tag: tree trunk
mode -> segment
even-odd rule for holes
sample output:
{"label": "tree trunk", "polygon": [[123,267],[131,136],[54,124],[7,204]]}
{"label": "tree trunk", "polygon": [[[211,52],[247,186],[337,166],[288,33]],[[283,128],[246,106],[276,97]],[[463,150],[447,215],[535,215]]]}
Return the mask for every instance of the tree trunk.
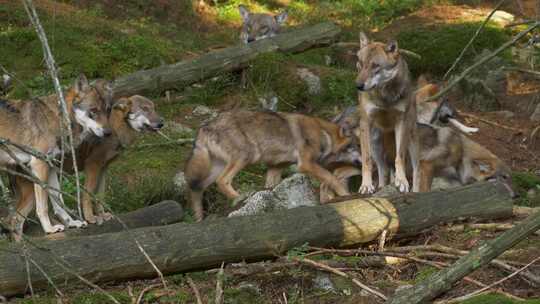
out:
{"label": "tree trunk", "polygon": [[[153,261],[164,274],[215,267],[221,264],[246,260],[251,261],[271,257],[307,243],[313,246],[346,246],[373,241],[386,229],[390,235],[402,236],[414,234],[439,223],[469,217],[488,219],[512,216],[512,202],[506,188],[500,184],[481,183],[473,185],[439,192],[409,194],[388,198],[355,199],[338,203],[311,207],[303,207],[261,215],[216,219],[191,224],[181,223],[159,227],[142,228],[134,230],[54,241],[37,241],[35,246],[28,244],[28,255],[37,263],[57,282],[76,282],[75,278],[57,264],[60,258],[85,278],[95,282],[104,282],[153,277],[157,274],[136,246],[134,239],[139,241]],[[20,244],[9,244],[0,253],[0,294],[9,296],[26,292],[27,280],[24,255]],[[31,276],[34,289],[48,285],[42,274],[31,265]]]}
{"label": "tree trunk", "polygon": [[467,255],[456,261],[453,265],[434,274],[413,287],[406,289],[399,293],[392,299],[386,302],[392,304],[406,304],[427,303],[442,293],[451,288],[453,284],[475,270],[486,264],[540,228],[540,212],[537,212],[510,230],[505,232],[495,239],[481,244],[477,246]]}
{"label": "tree trunk", "polygon": [[210,52],[197,58],[155,68],[136,72],[119,78],[115,81],[114,88],[115,96],[122,96],[175,89],[192,84],[224,72],[229,72],[246,67],[249,62],[261,54],[277,51],[286,52],[300,52],[315,47],[330,44],[342,30],[333,23],[327,22],[308,27],[289,31],[268,39],[259,40],[246,45],[240,45]]}
{"label": "tree trunk", "polygon": [[[184,215],[182,205],[175,201],[165,201],[130,212],[118,215],[119,220],[114,218],[100,225],[90,225],[83,229],[67,229],[65,232],[46,235],[45,238],[55,240],[64,239],[69,237],[86,236],[106,233],[119,232],[123,230],[122,222],[130,229],[145,227],[169,225],[180,222]],[[29,222],[29,227],[25,230],[25,234],[31,236],[43,236],[44,232],[38,222]]]}

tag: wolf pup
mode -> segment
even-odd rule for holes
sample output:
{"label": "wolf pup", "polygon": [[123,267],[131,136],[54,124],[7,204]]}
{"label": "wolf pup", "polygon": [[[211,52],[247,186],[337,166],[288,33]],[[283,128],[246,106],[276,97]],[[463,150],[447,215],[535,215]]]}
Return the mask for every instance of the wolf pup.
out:
{"label": "wolf pup", "polygon": [[273,16],[269,14],[259,13],[252,13],[243,5],[239,5],[238,8],[243,21],[240,37],[241,41],[247,44],[248,43],[261,39],[274,36],[279,33],[281,26],[286,20],[288,16],[288,12],[283,12],[277,15]]}
{"label": "wolf pup", "polygon": [[374,126],[382,130],[385,146],[395,144],[395,184],[401,192],[408,192],[410,187],[406,174],[406,158],[408,153],[413,167],[413,191],[419,191],[420,172],[418,164],[419,160],[419,145],[416,127],[416,104],[412,95],[410,73],[407,64],[400,54],[397,42],[393,40],[387,44],[376,42],[370,42],[364,33],[360,33],[360,48],[357,54],[358,58],[358,73],[356,84],[359,94],[360,138],[362,161],[362,182],[359,193],[373,193],[375,189],[372,179],[371,141],[371,133]]}
{"label": "wolf pup", "polygon": [[[137,95],[126,98],[121,98],[113,104],[111,110],[111,104],[106,100],[112,100],[112,91],[104,87],[103,81],[97,81],[95,85],[104,97],[105,106],[109,108],[108,123],[112,131],[111,135],[104,139],[96,137],[91,137],[84,141],[76,150],[78,170],[84,170],[86,177],[84,186],[86,190],[83,194],[82,201],[82,207],[85,221],[92,224],[96,223],[100,224],[111,218],[111,214],[105,212],[103,206],[99,202],[94,207],[92,196],[100,196],[105,190],[105,177],[108,166],[112,163],[125,147],[129,146],[136,138],[139,133],[145,131],[157,131],[163,127],[163,120],[155,110],[155,106],[152,101],[144,97]],[[78,227],[74,223],[78,223],[63,208],[63,198],[58,192],[50,191],[49,195],[56,215],[60,217],[61,221],[70,227]],[[27,199],[33,199],[28,193],[33,191],[32,183],[25,179],[16,176],[15,183],[20,193]],[[64,164],[64,171],[73,172],[72,158],[67,157]],[[57,174],[53,174],[49,181],[50,187],[59,187]],[[97,214],[93,213],[95,208]]]}
{"label": "wolf pup", "polygon": [[349,194],[348,190],[328,171],[320,164],[333,158],[342,151],[347,151],[353,137],[352,133],[326,120],[293,113],[272,112],[231,111],[222,113],[212,121],[199,129],[191,155],[187,161],[185,168],[185,173],[188,184],[191,207],[198,221],[202,220],[203,216],[202,196],[205,189],[216,181],[219,191],[230,199],[238,198],[239,194],[232,186],[233,179],[240,170],[251,164],[265,164],[269,169],[270,175],[277,175],[283,167],[297,163],[299,171],[307,174],[327,184],[339,195],[345,195]]}
{"label": "wolf pup", "polygon": [[[0,138],[4,138],[17,145],[29,147],[45,155],[53,155],[60,151],[58,144],[62,134],[61,118],[55,94],[42,99],[14,102],[7,101],[8,105],[0,108]],[[96,89],[89,84],[85,76],[81,75],[65,95],[68,113],[74,123],[74,134],[79,143],[92,133],[100,138],[111,133],[106,127],[107,119],[104,109],[100,108],[100,96]],[[48,182],[50,169],[46,162],[16,147],[8,145],[6,149],[0,150],[0,166],[9,166],[13,167],[22,164],[27,166],[38,180],[44,184]],[[36,212],[45,233],[52,233],[64,230],[64,225],[52,225],[48,216],[47,190],[37,183],[33,185],[35,198]],[[16,204],[16,213],[11,220],[12,230],[21,232],[26,217],[34,207],[33,198],[25,201],[18,200]]]}

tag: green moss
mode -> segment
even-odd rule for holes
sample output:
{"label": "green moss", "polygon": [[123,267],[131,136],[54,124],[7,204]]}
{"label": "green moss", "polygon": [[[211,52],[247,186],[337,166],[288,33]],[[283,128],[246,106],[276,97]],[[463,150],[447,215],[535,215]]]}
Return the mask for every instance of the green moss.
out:
{"label": "green moss", "polygon": [[[540,177],[539,177],[533,173],[525,172],[512,172],[512,179],[514,190],[520,195],[516,203],[519,205],[534,207],[540,206]],[[536,197],[531,198],[528,194],[528,190],[535,190],[537,194]]]}
{"label": "green moss", "polygon": [[[410,58],[408,61],[411,71],[416,75],[423,73],[430,73],[434,75],[441,75],[445,73],[459,55],[462,50],[476,31],[480,24],[476,22],[467,22],[467,23],[444,25],[429,27],[417,28],[400,32],[397,37],[400,47],[416,52],[422,56],[421,60]],[[468,52],[466,52],[461,62],[460,67],[468,66],[479,53],[484,49],[493,50],[508,40],[510,32],[495,25],[490,23],[484,29],[474,42]]]}
{"label": "green moss", "polygon": [[438,271],[437,268],[429,266],[423,266],[425,267],[421,267],[416,274],[414,279],[415,283],[418,283],[422,281]]}

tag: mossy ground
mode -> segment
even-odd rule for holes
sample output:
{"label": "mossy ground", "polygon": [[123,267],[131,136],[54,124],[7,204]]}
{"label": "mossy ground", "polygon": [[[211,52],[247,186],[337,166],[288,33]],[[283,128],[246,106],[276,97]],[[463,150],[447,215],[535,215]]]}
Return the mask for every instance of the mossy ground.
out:
{"label": "mossy ground", "polygon": [[[62,83],[67,86],[81,71],[91,78],[103,77],[110,79],[138,70],[178,61],[204,52],[209,49],[238,43],[237,30],[240,23],[237,5],[243,2],[255,11],[276,12],[283,10],[288,1],[289,24],[296,25],[331,20],[343,27],[342,41],[356,41],[359,29],[378,31],[408,12],[443,1],[398,0],[290,1],[268,0],[220,1],[198,14],[192,0],[170,1],[84,1],[35,1],[59,67]],[[200,104],[220,109],[236,104],[246,108],[261,108],[257,100],[271,92],[278,96],[280,111],[305,111],[326,117],[336,114],[336,110],[356,103],[356,91],[354,87],[355,66],[326,65],[324,56],[332,54],[330,48],[321,48],[298,54],[267,54],[256,59],[247,71],[247,89],[240,88],[238,74],[225,74],[201,84],[172,92],[172,100],[167,100],[162,96],[149,96],[156,102],[158,111],[170,122],[181,123],[195,129],[205,117],[196,117],[191,114],[192,109]],[[182,166],[192,146],[171,144],[157,134],[145,134],[132,147],[128,148],[110,168],[105,200],[115,212],[129,211],[166,199],[184,200],[175,189],[172,179]],[[0,1],[0,64],[18,78],[9,97],[20,98],[43,95],[52,92],[52,86],[42,62],[41,47],[19,1]],[[295,267],[276,275],[261,275],[253,279],[262,288],[262,294],[242,286],[243,281],[233,278],[226,279],[225,303],[274,303],[285,294],[289,303],[363,303],[357,290],[350,286],[331,292],[313,289],[309,279],[316,273]],[[415,75],[426,73],[438,76],[445,72],[478,25],[475,21],[462,23],[403,29],[396,38],[401,46],[421,54],[421,61],[410,60],[410,65]],[[180,275],[167,278],[173,284],[174,294],[166,295],[159,289],[147,292],[145,303],[193,303],[194,299],[184,277]],[[491,23],[464,58],[462,66],[466,66],[484,48],[493,49],[507,39],[511,32]],[[248,168],[237,177],[235,183],[241,191],[260,188],[263,183],[264,167]],[[321,77],[321,94],[313,97],[296,74],[296,67],[307,67]],[[87,290],[68,290],[72,303],[110,303],[103,295]],[[190,275],[201,288],[206,300],[211,300],[214,291],[215,278],[203,272]],[[207,209],[212,213],[221,213],[228,208],[224,197],[211,189],[206,196]],[[538,181],[517,172],[515,179],[522,192],[537,186]],[[53,294],[45,292],[35,298],[14,300],[19,303],[58,303]],[[109,291],[123,303],[132,303],[125,286],[110,286]],[[508,303],[497,296],[483,296],[466,303]],[[173,128],[166,128],[163,133],[174,139],[191,137],[195,134],[178,132]],[[429,267],[409,279],[414,283],[433,271]],[[138,294],[148,282],[134,282],[134,293]],[[68,191],[74,192],[72,183],[65,183]],[[354,265],[354,259],[346,259],[342,261]],[[524,205],[540,205],[523,200]]]}

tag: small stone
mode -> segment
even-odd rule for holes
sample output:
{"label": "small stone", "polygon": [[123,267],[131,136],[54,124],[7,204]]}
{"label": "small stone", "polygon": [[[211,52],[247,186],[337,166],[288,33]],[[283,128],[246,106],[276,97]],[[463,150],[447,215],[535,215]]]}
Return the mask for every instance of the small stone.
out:
{"label": "small stone", "polygon": [[244,201],[244,206],[237,210],[229,213],[228,217],[242,216],[253,215],[264,213],[272,210],[281,202],[271,190],[263,190],[255,193]]}
{"label": "small stone", "polygon": [[502,26],[505,26],[515,21],[515,17],[514,15],[502,10],[498,10],[492,15],[491,20],[491,21],[495,22]]}
{"label": "small stone", "polygon": [[195,108],[192,112],[193,115],[198,116],[215,116],[217,115],[217,111],[210,108],[206,106],[203,105],[199,105],[195,107]]}
{"label": "small stone", "polygon": [[314,288],[326,291],[334,291],[335,289],[334,285],[330,279],[329,275],[327,273],[317,272],[316,276],[313,280],[313,284]]}
{"label": "small stone", "polygon": [[317,95],[321,93],[321,82],[319,77],[307,69],[305,68],[299,68],[297,71],[297,75],[305,82],[308,88],[308,93],[312,95]]}
{"label": "small stone", "polygon": [[281,201],[280,205],[287,209],[296,208],[300,206],[314,206],[319,204],[310,182],[309,178],[303,174],[297,173],[285,179],[274,188],[273,192]]}

